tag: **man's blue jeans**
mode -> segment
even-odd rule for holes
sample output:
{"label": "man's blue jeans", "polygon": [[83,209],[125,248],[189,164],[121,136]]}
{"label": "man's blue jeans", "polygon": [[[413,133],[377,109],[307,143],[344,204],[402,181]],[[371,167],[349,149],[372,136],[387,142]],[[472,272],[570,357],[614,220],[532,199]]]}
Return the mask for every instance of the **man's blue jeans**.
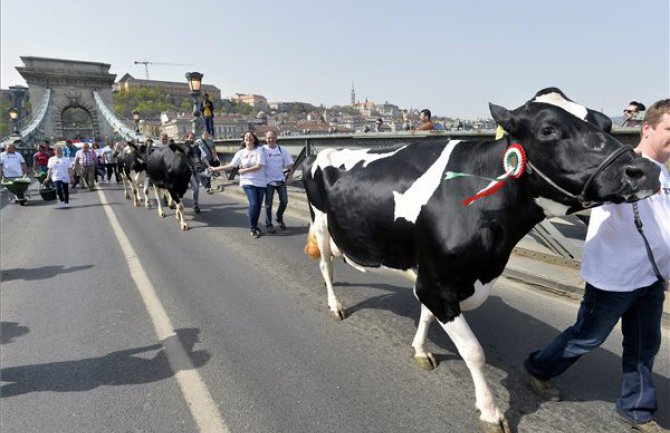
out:
{"label": "man's blue jeans", "polygon": [[213,118],[212,116],[208,117],[204,116],[205,127],[207,132],[213,137],[214,137],[214,125]]}
{"label": "man's blue jeans", "polygon": [[244,185],[243,188],[248,200],[249,205],[248,214],[249,226],[251,230],[258,228],[258,222],[260,214],[262,204],[266,189],[265,187],[258,187],[250,185]]}
{"label": "man's blue jeans", "polygon": [[541,380],[548,380],[563,373],[583,355],[599,347],[605,340],[621,317],[622,322],[623,344],[622,364],[623,368],[623,377],[621,393],[616,403],[617,410],[631,420],[639,423],[651,420],[657,408],[656,392],[653,384],[652,373],[654,358],[659,351],[661,340],[660,324],[664,299],[663,282],[659,281],[649,286],[629,292],[612,292],[600,290],[587,283],[583,300],[578,313],[576,323],[558,336],[543,350],[531,353],[525,364],[529,372]]}
{"label": "man's blue jeans", "polygon": [[265,202],[266,218],[265,223],[266,227],[272,226],[272,209],[275,189],[277,191],[279,200],[279,205],[277,210],[276,219],[277,222],[283,222],[283,216],[288,204],[287,186],[285,182],[280,183],[282,184],[276,186],[272,185],[267,185],[266,192]]}

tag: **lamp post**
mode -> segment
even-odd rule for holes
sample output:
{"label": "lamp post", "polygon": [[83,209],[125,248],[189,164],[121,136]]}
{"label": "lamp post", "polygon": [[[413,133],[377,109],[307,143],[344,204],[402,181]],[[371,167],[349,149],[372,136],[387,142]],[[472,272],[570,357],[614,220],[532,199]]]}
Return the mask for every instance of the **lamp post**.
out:
{"label": "lamp post", "polygon": [[202,129],[202,120],[200,116],[199,103],[203,74],[198,72],[189,72],[185,74],[188,82],[193,105],[192,133],[197,137]]}
{"label": "lamp post", "polygon": [[135,130],[136,134],[140,134],[139,124],[140,120],[140,113],[138,110],[134,110],[132,113],[133,120],[135,124]]}
{"label": "lamp post", "polygon": [[10,126],[10,135],[20,135],[19,129],[18,126],[19,112],[15,107],[14,109],[13,107],[8,110],[9,114]]}

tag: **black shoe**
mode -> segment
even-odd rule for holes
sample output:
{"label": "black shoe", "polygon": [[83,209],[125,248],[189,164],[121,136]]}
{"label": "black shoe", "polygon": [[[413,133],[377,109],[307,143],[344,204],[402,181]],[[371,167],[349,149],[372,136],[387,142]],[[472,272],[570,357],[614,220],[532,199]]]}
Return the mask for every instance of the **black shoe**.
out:
{"label": "black shoe", "polygon": [[200,213],[200,209],[198,205],[197,205],[192,209],[194,209],[194,213]]}
{"label": "black shoe", "polygon": [[279,228],[282,230],[286,230],[287,227],[286,226],[283,221],[278,221]]}
{"label": "black shoe", "polygon": [[261,231],[257,228],[253,229],[252,228],[250,235],[256,238],[260,238],[261,236]]}
{"label": "black shoe", "polygon": [[265,227],[267,232],[272,234],[276,233],[276,231],[274,227],[275,226],[270,225]]}

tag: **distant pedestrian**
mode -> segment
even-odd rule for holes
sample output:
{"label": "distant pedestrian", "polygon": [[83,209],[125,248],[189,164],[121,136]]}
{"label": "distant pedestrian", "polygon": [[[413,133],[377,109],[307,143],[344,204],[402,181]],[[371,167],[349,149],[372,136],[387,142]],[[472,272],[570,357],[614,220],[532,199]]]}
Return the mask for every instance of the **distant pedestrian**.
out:
{"label": "distant pedestrian", "polygon": [[377,118],[375,122],[374,132],[382,132],[383,121],[381,118]]}
{"label": "distant pedestrian", "polygon": [[50,156],[46,149],[46,145],[39,145],[38,150],[33,156],[33,171],[35,175],[38,175],[47,172],[47,164]]}
{"label": "distant pedestrian", "polygon": [[115,179],[118,184],[119,180],[119,176],[117,168],[117,164],[116,160],[114,144],[112,141],[108,141],[107,145],[103,149],[101,155],[101,159],[106,173],[106,177],[105,182],[108,183],[111,181],[111,176],[113,172]]}
{"label": "distant pedestrian", "polygon": [[240,184],[246,195],[249,203],[248,218],[251,236],[259,238],[262,234],[258,226],[258,222],[267,184],[264,166],[266,165],[266,160],[265,153],[256,135],[251,131],[247,131],[243,136],[243,148],[236,153],[230,163],[217,167],[212,167],[210,171],[229,171],[239,167]]}
{"label": "distant pedestrian", "polygon": [[271,233],[275,233],[275,229],[272,223],[272,212],[274,193],[277,192],[279,199],[279,205],[276,215],[276,221],[281,230],[285,230],[286,226],[283,220],[283,216],[288,204],[287,181],[284,176],[284,169],[292,169],[294,162],[288,150],[277,144],[277,136],[275,131],[270,130],[266,134],[266,144],[264,148],[266,160],[265,171],[267,182],[265,197],[265,202],[266,218],[265,223],[267,232]]}
{"label": "distant pedestrian", "polygon": [[16,151],[16,145],[12,143],[7,145],[6,150],[0,153],[0,163],[2,166],[2,178],[14,178],[23,176],[27,174],[27,166],[25,160],[21,154]]}
{"label": "distant pedestrian", "polygon": [[[197,139],[195,143],[197,144],[201,152],[201,159],[207,167],[216,167],[220,166],[220,161],[218,156],[215,151],[214,143],[210,135],[206,130],[202,134],[201,138]],[[206,192],[209,194],[213,193],[211,186],[211,175],[206,175],[204,172],[200,174],[200,179]]]}
{"label": "distant pedestrian", "polygon": [[622,127],[636,127],[642,125],[643,113],[646,109],[645,105],[637,101],[631,101],[626,109],[623,110],[623,118]]}
{"label": "distant pedestrian", "polygon": [[423,109],[420,113],[420,124],[413,130],[418,131],[429,131],[435,129],[431,119],[431,111],[428,109]]}
{"label": "distant pedestrian", "polygon": [[[27,166],[25,160],[21,154],[16,151],[16,145],[12,143],[7,145],[6,150],[0,153],[0,163],[2,167],[2,177],[8,179],[16,178],[24,176],[27,174]],[[15,202],[20,198],[13,195],[13,199]]]}
{"label": "distant pedestrian", "polygon": [[209,94],[205,93],[201,102],[199,108],[204,120],[206,131],[211,135],[215,134],[214,133],[213,121],[214,117],[214,106],[213,102],[209,98]]}
{"label": "distant pedestrian", "polygon": [[66,144],[63,150],[63,156],[68,159],[73,169],[71,183],[72,188],[76,188],[79,183],[80,179],[79,173],[75,170],[75,159],[78,148],[74,144],[72,140],[66,140]]}
{"label": "distant pedestrian", "polygon": [[89,143],[84,142],[81,149],[76,152],[74,164],[75,171],[80,173],[81,179],[85,180],[87,188],[91,191],[95,191],[95,183],[97,156],[94,150],[90,148]]}
{"label": "distant pedestrian", "polygon": [[105,176],[105,170],[104,165],[102,159],[102,153],[105,148],[100,148],[97,142],[93,142],[91,146],[96,155],[95,181],[97,183],[99,183],[98,179],[99,177],[101,182]]}
{"label": "distant pedestrian", "polygon": [[60,145],[55,148],[55,155],[48,160],[48,167],[47,176],[43,183],[47,185],[50,181],[54,183],[59,200],[58,208],[69,208],[69,188],[71,165],[69,159],[63,156],[63,149]]}

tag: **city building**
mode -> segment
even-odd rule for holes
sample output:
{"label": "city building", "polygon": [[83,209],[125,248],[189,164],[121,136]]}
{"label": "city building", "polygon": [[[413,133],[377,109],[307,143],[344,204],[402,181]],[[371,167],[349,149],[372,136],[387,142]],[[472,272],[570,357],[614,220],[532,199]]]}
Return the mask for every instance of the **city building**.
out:
{"label": "city building", "polygon": [[[139,88],[159,88],[165,91],[174,97],[181,98],[190,97],[190,90],[187,82],[177,82],[153,80],[138,79],[126,72],[115,84],[115,90],[121,92],[130,91]],[[212,101],[219,101],[221,98],[221,91],[214,85],[202,83],[201,94],[208,93]]]}
{"label": "city building", "polygon": [[269,111],[269,106],[267,100],[264,96],[260,95],[252,94],[247,94],[235,93],[231,99],[235,101],[249,105],[257,110]]}

